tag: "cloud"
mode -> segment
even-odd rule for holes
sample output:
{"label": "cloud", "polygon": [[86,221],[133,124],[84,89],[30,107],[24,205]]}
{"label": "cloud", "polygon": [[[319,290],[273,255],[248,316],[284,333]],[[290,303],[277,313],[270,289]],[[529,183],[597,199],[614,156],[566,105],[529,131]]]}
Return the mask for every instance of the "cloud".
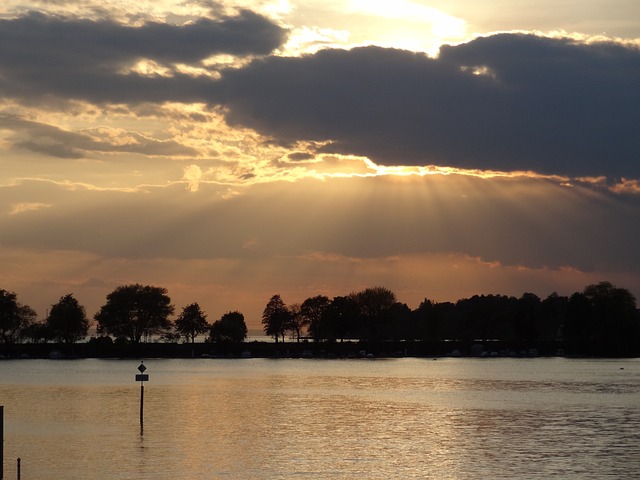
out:
{"label": "cloud", "polygon": [[199,188],[199,183],[202,178],[202,171],[198,165],[191,164],[184,169],[183,179],[187,181],[188,183],[187,189],[192,192],[197,192]]}
{"label": "cloud", "polygon": [[[125,258],[164,258],[255,259],[323,252],[348,257],[369,259],[405,255],[461,253],[506,266],[553,269],[567,266],[584,271],[640,269],[640,257],[632,255],[640,230],[637,220],[640,196],[618,196],[581,187],[564,187],[546,180],[523,177],[486,179],[452,174],[447,176],[345,178],[259,184],[244,188],[241,195],[230,196],[227,186],[201,182],[197,192],[185,193],[185,183],[162,187],[148,187],[143,191],[72,189],[52,183],[25,181],[14,186],[0,187],[0,244],[4,246],[88,252],[92,254]],[[49,208],[31,211],[26,215],[8,215],[13,205],[26,202],[46,204]]]}
{"label": "cloud", "polygon": [[[526,171],[574,177],[599,176],[630,181],[640,180],[640,66],[640,47],[629,42],[591,41],[513,33],[492,35],[454,46],[442,46],[436,59],[421,53],[370,46],[349,50],[327,49],[301,57],[267,56],[284,43],[287,32],[267,19],[245,10],[233,17],[202,19],[179,25],[148,22],[134,28],[108,19],[89,20],[32,13],[0,22],[0,88],[6,97],[40,106],[59,100],[79,100],[94,104],[119,104],[129,108],[150,102],[162,106],[169,102],[206,104],[210,110],[223,113],[229,126],[250,128],[284,146],[316,141],[317,153],[364,156],[381,165],[441,166],[475,170]],[[88,151],[113,150],[154,155],[190,155],[196,152],[174,141],[158,141],[127,132],[130,141],[114,144],[97,129],[80,133],[49,130],[46,135],[12,139],[15,146],[62,158],[80,158]],[[250,63],[216,71],[203,62],[208,57],[221,54],[259,56]],[[207,74],[193,74],[176,66],[185,62]],[[148,61],[148,73],[131,69],[142,60]]]}
{"label": "cloud", "polygon": [[248,10],[242,10],[235,16],[216,19],[201,18],[180,25],[148,21],[139,26],[129,26],[107,19],[94,20],[71,17],[50,16],[42,13],[33,12],[17,18],[0,20],[0,41],[13,46],[4,50],[5,60],[12,60],[13,67],[27,70],[35,65],[39,65],[77,70],[101,67],[125,66],[133,60],[141,58],[151,59],[165,64],[178,63],[194,64],[216,54],[245,55],[266,55],[279,47],[285,39],[286,31],[259,15]]}
{"label": "cloud", "polygon": [[173,140],[161,140],[148,137],[137,132],[128,132],[122,129],[104,128],[87,129],[81,132],[75,132],[66,130],[50,125],[25,119],[16,115],[0,114],[0,130],[4,129],[13,132],[8,138],[14,148],[24,149],[54,157],[68,159],[80,159],[91,153],[136,153],[151,156],[197,156],[197,150],[179,143]]}
{"label": "cloud", "polygon": [[[200,84],[189,75],[174,72],[174,64],[200,65],[209,57],[222,54],[238,56],[266,55],[282,45],[288,32],[267,19],[248,10],[242,10],[235,16],[216,19],[202,18],[180,25],[148,21],[140,26],[124,25],[108,19],[95,20],[47,15],[33,12],[17,18],[0,19],[0,87],[5,95],[9,94],[27,100],[33,96],[40,98],[50,95],[99,102],[127,102],[183,100],[192,98],[185,91],[181,82]],[[124,74],[141,60],[149,60],[167,68],[175,76]]]}
{"label": "cloud", "polygon": [[466,44],[442,47],[438,58],[400,50],[366,47],[344,50],[326,50],[299,58],[270,57],[254,61],[245,68],[225,71],[214,96],[228,108],[227,119],[231,124],[247,126],[285,142],[304,140],[332,140],[326,151],[364,155],[384,165],[436,165],[509,171],[530,170],[552,174],[640,177],[640,89],[640,47],[613,42],[580,42],[565,38],[552,38],[523,34],[500,34],[474,40]]}
{"label": "cloud", "polygon": [[38,202],[30,202],[26,203],[20,203],[12,205],[10,212],[9,210],[9,215],[14,215],[23,213],[42,209],[51,207],[51,205]]}

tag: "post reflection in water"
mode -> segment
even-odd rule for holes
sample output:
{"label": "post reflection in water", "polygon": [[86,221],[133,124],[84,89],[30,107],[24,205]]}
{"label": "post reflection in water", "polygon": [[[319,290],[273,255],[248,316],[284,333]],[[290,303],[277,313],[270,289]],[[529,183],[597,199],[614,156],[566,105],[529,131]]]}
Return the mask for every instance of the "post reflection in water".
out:
{"label": "post reflection in water", "polygon": [[640,360],[598,361],[554,359],[525,360],[415,359],[332,361],[302,360],[195,360],[153,360],[154,381],[146,385],[144,437],[138,426],[138,387],[130,384],[131,361],[82,360],[71,362],[31,361],[4,362],[0,401],[5,407],[5,458],[21,457],[23,478],[38,479],[134,478],[138,479],[285,478],[439,478],[601,478],[608,475],[626,479],[640,468],[640,454],[637,449],[640,427]]}

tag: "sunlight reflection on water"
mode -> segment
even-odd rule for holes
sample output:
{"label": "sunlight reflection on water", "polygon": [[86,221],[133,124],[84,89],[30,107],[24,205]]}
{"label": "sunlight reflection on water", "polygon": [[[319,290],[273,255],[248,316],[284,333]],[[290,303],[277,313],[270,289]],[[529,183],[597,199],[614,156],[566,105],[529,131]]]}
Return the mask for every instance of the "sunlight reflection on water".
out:
{"label": "sunlight reflection on water", "polygon": [[456,359],[340,360],[152,360],[145,361],[151,380],[146,384],[144,435],[139,430],[139,385],[133,381],[138,361],[6,361],[1,363],[0,404],[5,405],[5,473],[8,479],[16,457],[23,458],[23,479],[200,479],[223,478],[243,479],[432,478],[442,479],[489,478],[601,478],[608,475],[631,479],[640,469],[640,401],[640,360],[497,359],[493,360]]}

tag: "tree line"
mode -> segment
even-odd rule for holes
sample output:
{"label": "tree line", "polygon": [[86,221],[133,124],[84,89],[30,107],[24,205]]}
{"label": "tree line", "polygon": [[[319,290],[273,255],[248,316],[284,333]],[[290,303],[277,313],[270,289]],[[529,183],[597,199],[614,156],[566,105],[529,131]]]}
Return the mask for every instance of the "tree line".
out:
{"label": "tree line", "polygon": [[[294,341],[333,342],[349,340],[374,342],[397,341],[446,342],[506,342],[521,345],[549,342],[560,343],[575,352],[606,355],[640,355],[640,315],[635,298],[627,289],[614,286],[609,282],[599,282],[567,297],[554,293],[543,299],[532,293],[525,293],[518,297],[502,295],[476,295],[453,302],[436,302],[425,298],[415,310],[398,301],[394,293],[385,287],[374,287],[331,298],[321,295],[310,297],[300,303],[286,305],[279,294],[273,295],[266,304],[262,316],[263,331],[277,342],[283,342],[288,338]],[[90,340],[136,344],[149,341],[151,337],[164,342],[175,343],[180,341],[194,343],[197,337],[207,334],[205,341],[216,343],[241,343],[247,338],[247,328],[243,314],[237,311],[228,312],[211,324],[197,302],[185,306],[175,320],[170,319],[175,310],[165,288],[146,285],[132,284],[118,287],[108,294],[105,303],[94,316],[99,337]],[[86,338],[91,323],[84,308],[72,294],[67,294],[51,307],[44,321],[38,321],[34,309],[17,301],[16,293],[0,289],[0,344],[51,342],[73,344]]]}
{"label": "tree line", "polygon": [[[138,284],[120,286],[107,295],[106,302],[94,316],[99,337],[91,340],[98,341],[116,341],[134,344],[149,340],[153,336],[158,336],[162,341],[176,343],[181,339],[194,343],[197,336],[208,333],[207,341],[218,343],[232,342],[237,343],[246,340],[247,328],[243,314],[236,311],[227,312],[211,324],[197,302],[185,306],[174,321],[170,320],[175,310],[165,288]],[[91,324],[85,309],[72,294],[67,294],[52,306],[43,322],[37,321],[37,314],[32,308],[19,302],[15,293],[0,288],[0,343],[7,345],[26,342],[56,342],[70,345],[86,338]]]}
{"label": "tree line", "polygon": [[514,345],[531,345],[544,342],[567,346],[572,352],[605,355],[640,355],[640,315],[635,298],[627,289],[616,287],[608,281],[586,286],[581,292],[564,297],[554,293],[543,299],[532,293],[525,293],[520,297],[501,295],[476,295],[453,302],[434,302],[426,298],[415,310],[396,300],[395,293],[383,287],[369,288],[331,299],[321,295],[308,298],[301,303],[287,306],[278,294],[272,296],[263,311],[262,322],[265,333],[282,342],[288,336],[298,340],[309,339],[316,341],[364,340],[374,342],[394,340],[438,342],[457,341],[469,344],[475,343],[502,342]]}

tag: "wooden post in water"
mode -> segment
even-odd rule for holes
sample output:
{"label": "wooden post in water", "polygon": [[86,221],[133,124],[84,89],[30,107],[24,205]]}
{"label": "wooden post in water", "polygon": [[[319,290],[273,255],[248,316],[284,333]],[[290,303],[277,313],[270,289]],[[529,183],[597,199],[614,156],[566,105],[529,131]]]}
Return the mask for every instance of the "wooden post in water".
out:
{"label": "wooden post in water", "polygon": [[141,433],[143,429],[143,419],[144,399],[144,385],[142,381],[141,381],[140,402],[140,423]]}
{"label": "wooden post in water", "polygon": [[21,458],[17,458],[17,480],[20,480],[21,478]]}
{"label": "wooden post in water", "polygon": [[3,448],[4,440],[4,406],[0,406],[0,480],[4,479],[3,475],[4,461],[4,452]]}
{"label": "wooden post in water", "polygon": [[144,405],[143,407],[144,397],[144,381],[149,381],[149,375],[144,373],[146,369],[142,361],[138,369],[140,372],[140,374],[136,374],[136,381],[140,381],[141,386],[140,401],[140,428],[141,436],[143,433],[143,413]]}

